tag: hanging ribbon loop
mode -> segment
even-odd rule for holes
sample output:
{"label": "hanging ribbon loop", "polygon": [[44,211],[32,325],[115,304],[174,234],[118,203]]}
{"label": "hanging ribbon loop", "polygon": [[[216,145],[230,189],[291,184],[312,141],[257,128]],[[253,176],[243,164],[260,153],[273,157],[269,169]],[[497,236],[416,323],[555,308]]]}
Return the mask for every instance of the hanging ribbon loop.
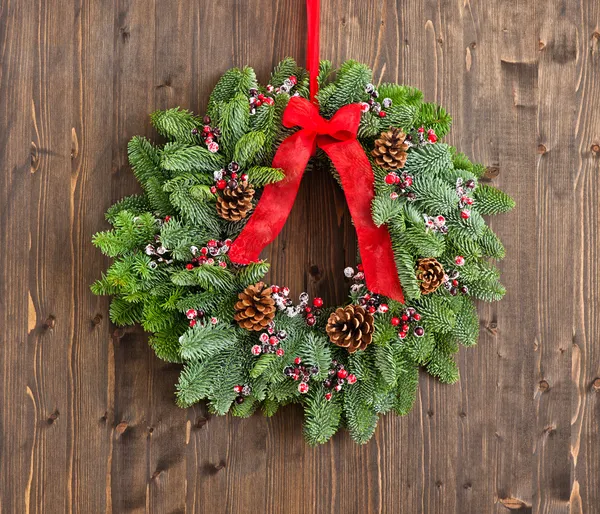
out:
{"label": "hanging ribbon loop", "polygon": [[285,178],[277,183],[267,185],[255,210],[247,224],[230,249],[229,256],[233,263],[244,264],[257,261],[262,250],[274,240],[284,226],[295,200],[306,165],[318,146],[328,155],[339,174],[346,199],[357,234],[359,250],[362,258],[367,287],[372,291],[402,302],[404,300],[395,264],[390,235],[385,226],[377,227],[372,220],[371,203],[374,197],[374,177],[370,163],[356,137],[361,113],[360,106],[356,104],[347,105],[338,110],[330,121],[321,117],[317,106],[300,97],[292,97],[283,115],[283,124],[287,127],[299,126],[300,130],[283,140],[276,153],[271,166],[285,170]]}

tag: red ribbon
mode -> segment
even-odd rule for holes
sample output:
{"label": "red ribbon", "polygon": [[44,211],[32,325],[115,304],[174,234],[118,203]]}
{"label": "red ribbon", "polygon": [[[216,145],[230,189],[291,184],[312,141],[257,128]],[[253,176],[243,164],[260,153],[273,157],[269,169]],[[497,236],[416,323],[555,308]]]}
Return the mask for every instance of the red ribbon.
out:
{"label": "red ribbon", "polygon": [[319,44],[320,40],[319,36],[320,20],[320,0],[306,0],[307,14],[307,51],[306,62],[309,73],[310,99],[313,103],[316,103],[315,95],[316,95],[318,88],[317,78],[320,64],[319,59]]}
{"label": "red ribbon", "polygon": [[403,295],[395,264],[389,232],[385,226],[377,227],[372,220],[371,205],[374,195],[374,177],[370,163],[356,137],[362,111],[358,104],[345,105],[329,121],[320,116],[318,107],[302,97],[292,97],[284,113],[282,124],[289,128],[297,126],[302,128],[281,142],[271,166],[285,170],[285,179],[266,186],[255,210],[243,231],[233,243],[229,253],[231,261],[238,264],[247,264],[257,261],[262,250],[274,240],[284,226],[295,200],[306,165],[318,146],[328,155],[338,172],[357,234],[359,250],[362,258],[367,288],[374,292],[404,303]]}

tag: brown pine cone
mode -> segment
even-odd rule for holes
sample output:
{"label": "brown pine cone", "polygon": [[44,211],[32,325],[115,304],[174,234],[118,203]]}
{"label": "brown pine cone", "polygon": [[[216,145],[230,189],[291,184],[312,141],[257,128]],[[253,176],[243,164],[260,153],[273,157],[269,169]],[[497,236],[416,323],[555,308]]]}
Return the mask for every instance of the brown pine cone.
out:
{"label": "brown pine cone", "polygon": [[360,350],[364,350],[372,341],[374,326],[374,319],[372,315],[365,310],[362,306],[356,305],[350,305],[336,309],[329,317],[326,330],[331,342],[341,347],[347,348],[350,353]]}
{"label": "brown pine cone", "polygon": [[434,258],[422,258],[417,261],[417,267],[416,276],[420,283],[420,289],[422,294],[429,294],[434,292],[443,282],[445,273],[441,264]]}
{"label": "brown pine cone", "polygon": [[216,203],[217,212],[219,216],[229,221],[235,222],[245,218],[252,209],[252,201],[255,192],[252,186],[246,181],[240,181],[236,188],[227,187],[219,193]]}
{"label": "brown pine cone", "polygon": [[266,287],[264,283],[258,281],[258,283],[247,287],[243,292],[238,295],[239,301],[236,302],[234,319],[240,327],[252,331],[260,331],[265,329],[270,322],[274,319],[276,311],[275,301],[272,297],[272,291],[271,287]]}
{"label": "brown pine cone", "polygon": [[398,169],[403,168],[408,156],[406,150],[410,147],[405,143],[406,135],[400,128],[391,128],[390,130],[381,133],[380,138],[375,141],[375,147],[371,152],[377,165],[384,169],[392,171]]}

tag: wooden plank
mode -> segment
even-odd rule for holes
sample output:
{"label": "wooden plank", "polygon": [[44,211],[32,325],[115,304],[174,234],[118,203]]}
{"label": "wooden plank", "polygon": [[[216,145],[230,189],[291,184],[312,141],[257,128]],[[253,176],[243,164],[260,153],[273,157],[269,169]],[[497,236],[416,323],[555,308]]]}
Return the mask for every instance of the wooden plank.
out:
{"label": "wooden plank", "polygon": [[[114,376],[114,384],[109,388],[110,399],[107,424],[111,427],[112,452],[107,463],[110,473],[107,488],[110,499],[110,506],[113,512],[144,512],[151,503],[150,484],[156,468],[150,469],[149,454],[154,428],[149,409],[152,402],[153,389],[152,372],[157,359],[152,355],[147,343],[147,339],[140,329],[120,329],[113,332],[109,357]],[[127,142],[135,135],[155,136],[147,118],[153,109],[156,83],[155,72],[155,34],[156,14],[155,3],[135,0],[118,0],[114,5],[113,58],[113,94],[112,171],[110,183],[110,192],[104,194],[105,209],[125,195],[140,191],[139,187],[130,169],[127,158]]]}
{"label": "wooden plank", "polygon": [[577,79],[575,96],[574,125],[570,125],[574,132],[575,139],[568,165],[573,167],[572,182],[566,186],[573,189],[573,222],[576,228],[572,240],[574,249],[568,257],[568,263],[573,265],[573,309],[574,333],[572,343],[572,378],[575,389],[571,396],[571,432],[570,457],[573,467],[571,471],[571,487],[569,503],[571,513],[581,514],[594,511],[600,503],[600,354],[598,326],[600,313],[598,292],[600,279],[595,266],[588,265],[598,259],[600,244],[597,234],[593,227],[598,223],[599,188],[597,179],[600,168],[600,79],[598,72],[600,61],[600,5],[592,0],[581,3],[576,21],[577,35]]}
{"label": "wooden plank", "polygon": [[579,76],[578,22],[580,15],[576,6],[567,9],[559,2],[547,2],[538,12],[539,49],[538,164],[537,218],[540,224],[537,277],[539,295],[547,302],[538,302],[537,317],[539,338],[536,342],[534,407],[536,415],[534,441],[535,471],[534,510],[541,513],[570,513],[571,471],[565,464],[570,458],[571,412],[563,406],[569,403],[573,393],[571,374],[573,328],[570,322],[573,318],[573,302],[562,302],[563,295],[556,287],[555,276],[561,275],[561,287],[566,291],[574,291],[574,274],[561,274],[562,267],[571,258],[575,241],[575,233],[572,228],[574,210],[572,176],[563,171],[570,167],[572,157],[576,152],[576,139],[573,125]]}
{"label": "wooden plank", "polygon": [[[72,104],[69,108],[71,160],[70,173],[71,246],[73,254],[73,275],[69,308],[73,326],[69,351],[66,355],[72,375],[72,392],[70,400],[72,434],[70,439],[71,499],[70,512],[110,512],[110,469],[112,441],[112,432],[109,420],[112,401],[113,374],[110,343],[110,325],[107,313],[108,299],[93,296],[88,285],[98,278],[97,270],[108,263],[90,243],[90,235],[105,227],[103,216],[110,193],[112,142],[109,136],[112,131],[113,87],[113,48],[114,15],[112,2],[88,3],[80,1],[74,3],[72,13],[73,31],[64,31],[64,38],[73,41],[73,89]],[[53,209],[61,211],[57,197]],[[61,180],[63,189],[66,182],[66,177]]]}
{"label": "wooden plank", "polygon": [[500,9],[498,24],[498,53],[496,57],[501,69],[495,79],[500,82],[499,101],[497,120],[499,128],[498,166],[499,176],[493,180],[517,200],[519,208],[491,223],[505,245],[508,258],[500,266],[508,293],[504,301],[486,308],[487,316],[483,318],[484,343],[494,341],[497,354],[494,362],[498,374],[487,379],[495,379],[494,442],[490,445],[495,455],[493,462],[495,507],[492,511],[500,513],[510,509],[532,512],[532,457],[533,417],[531,397],[532,393],[532,363],[534,347],[539,328],[532,322],[515,323],[515,319],[531,321],[535,318],[539,295],[536,285],[536,261],[538,236],[536,224],[531,221],[536,215],[535,201],[526,200],[535,196],[537,184],[533,175],[522,170],[534,170],[536,141],[535,134],[537,91],[537,49],[534,30],[523,33],[523,27],[534,25],[535,5],[515,1],[503,3]]}
{"label": "wooden plank", "polygon": [[35,461],[35,453],[40,432],[44,428],[45,420],[37,393],[34,397],[32,378],[34,362],[30,334],[43,332],[44,314],[39,303],[35,303],[31,293],[30,273],[34,271],[29,264],[30,247],[29,227],[32,196],[30,191],[43,155],[39,140],[35,136],[32,112],[32,94],[34,77],[35,45],[37,26],[36,14],[22,2],[1,1],[0,6],[0,132],[0,161],[2,168],[0,175],[0,243],[6,251],[0,252],[0,390],[2,400],[0,407],[0,510],[4,512],[27,512],[36,508],[38,477]]}

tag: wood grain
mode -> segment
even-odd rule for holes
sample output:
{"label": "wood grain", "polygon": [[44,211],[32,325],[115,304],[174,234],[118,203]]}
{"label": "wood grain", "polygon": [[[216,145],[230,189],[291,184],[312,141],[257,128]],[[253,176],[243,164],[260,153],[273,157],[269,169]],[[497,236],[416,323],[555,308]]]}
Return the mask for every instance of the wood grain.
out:
{"label": "wood grain", "polygon": [[[269,420],[256,416],[248,420],[209,416],[203,404],[183,411],[173,405],[173,388],[179,369],[155,358],[141,329],[115,329],[108,321],[108,299],[93,297],[88,286],[109,263],[89,242],[93,233],[105,227],[103,213],[110,204],[138,188],[126,162],[126,143],[135,133],[154,138],[147,115],[155,109],[179,105],[203,113],[210,90],[221,73],[231,66],[251,64],[265,81],[274,63],[289,54],[304,62],[305,12],[302,0],[187,0],[0,0],[0,333],[0,513],[68,512],[347,513],[596,513],[600,504],[600,338],[598,206],[600,201],[600,6],[593,0],[509,0],[493,3],[470,0],[345,1],[322,0],[322,55],[337,64],[350,57],[370,64],[378,81],[398,81],[422,88],[427,100],[443,104],[455,117],[449,141],[498,172],[492,181],[516,198],[518,209],[491,222],[508,250],[501,267],[508,293],[503,303],[479,306],[482,333],[478,347],[460,352],[461,383],[449,387],[422,376],[415,410],[405,418],[384,417],[371,443],[358,447],[342,432],[328,445],[309,449],[301,437],[302,411],[290,406]],[[265,254],[272,263],[271,280],[338,302],[347,294],[342,269],[355,261],[355,236],[342,193],[331,178],[315,169],[306,176],[287,226]]]}

